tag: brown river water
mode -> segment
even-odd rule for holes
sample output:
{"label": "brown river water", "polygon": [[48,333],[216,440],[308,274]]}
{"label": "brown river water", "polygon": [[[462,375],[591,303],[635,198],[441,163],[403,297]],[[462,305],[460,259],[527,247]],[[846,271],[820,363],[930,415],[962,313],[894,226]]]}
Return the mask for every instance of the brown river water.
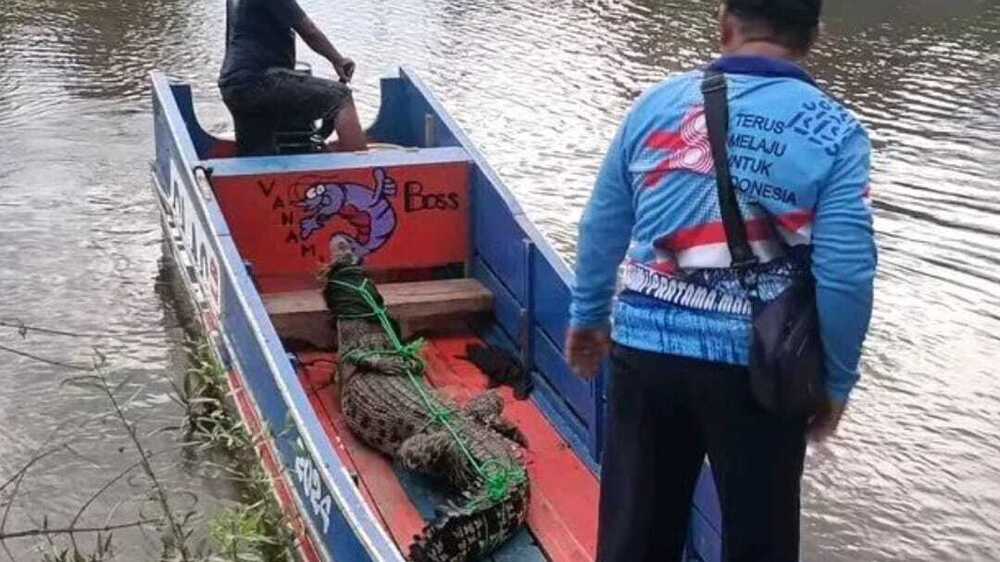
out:
{"label": "brown river water", "polygon": [[[808,66],[830,91],[844,99],[871,129],[875,150],[873,183],[881,260],[875,317],[864,361],[864,376],[839,437],[809,453],[804,499],[804,558],[817,561],[1000,560],[1000,196],[1000,4],[995,0],[828,0],[825,37]],[[225,35],[223,0],[1,0],[0,19],[0,317],[91,335],[75,338],[0,329],[0,345],[65,361],[89,363],[96,345],[110,357],[110,376],[138,392],[131,413],[146,430],[177,423],[181,410],[170,399],[169,379],[183,367],[182,334],[162,284],[160,235],[147,170],[152,151],[147,71],[157,67],[194,83],[201,120],[213,131],[228,129],[228,117],[214,87]],[[364,120],[375,118],[378,77],[400,63],[414,67],[480,146],[558,250],[572,261],[577,223],[603,150],[631,102],[645,87],[714,56],[713,0],[497,0],[303,0],[303,5],[346,53],[357,60],[356,94]],[[73,442],[75,450],[42,463],[27,477],[7,528],[26,528],[47,515],[53,523],[68,519],[99,485],[133,461],[114,425],[82,421],[107,409],[90,391],[60,384],[71,372],[0,351],[0,483],[46,444]],[[187,491],[183,500],[204,507],[228,501],[208,470],[168,452],[170,481]],[[149,539],[124,534],[117,538],[125,560],[153,557]],[[88,511],[98,522],[131,496],[127,485],[102,498]],[[36,559],[29,544],[11,544],[18,559]],[[176,438],[163,434],[150,438],[153,448],[175,446]],[[323,73],[331,70],[310,53],[299,52]]]}

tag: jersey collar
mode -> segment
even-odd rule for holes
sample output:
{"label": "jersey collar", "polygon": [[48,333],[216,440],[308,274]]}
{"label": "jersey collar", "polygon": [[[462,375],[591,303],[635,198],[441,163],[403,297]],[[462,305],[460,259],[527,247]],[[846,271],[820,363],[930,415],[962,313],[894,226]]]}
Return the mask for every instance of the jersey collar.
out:
{"label": "jersey collar", "polygon": [[801,80],[814,86],[817,86],[812,77],[801,66],[786,60],[759,56],[737,55],[726,55],[717,59],[708,65],[708,69],[715,70],[725,73],[754,75],[772,77],[786,77]]}

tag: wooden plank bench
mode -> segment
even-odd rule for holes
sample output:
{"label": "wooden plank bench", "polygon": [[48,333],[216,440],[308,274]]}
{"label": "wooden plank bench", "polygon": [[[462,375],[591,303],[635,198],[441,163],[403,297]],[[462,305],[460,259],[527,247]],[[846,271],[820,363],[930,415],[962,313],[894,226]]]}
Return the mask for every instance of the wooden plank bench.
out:
{"label": "wooden plank bench", "polygon": [[[399,321],[405,336],[419,329],[432,328],[435,321],[468,316],[491,311],[493,306],[493,294],[476,279],[452,279],[437,281],[380,284],[379,290],[391,315]],[[327,309],[319,290],[271,293],[261,295],[265,306],[280,337],[305,341],[319,348],[329,348],[335,345],[335,337]]]}

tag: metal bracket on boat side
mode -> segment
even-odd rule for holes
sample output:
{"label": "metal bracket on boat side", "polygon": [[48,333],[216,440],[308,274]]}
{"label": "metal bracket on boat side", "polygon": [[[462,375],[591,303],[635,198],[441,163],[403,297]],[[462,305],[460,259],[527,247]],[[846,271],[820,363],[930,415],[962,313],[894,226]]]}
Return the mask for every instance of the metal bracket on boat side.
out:
{"label": "metal bracket on boat side", "polygon": [[194,166],[194,173],[196,184],[203,199],[209,201],[214,199],[214,192],[210,182],[211,169],[203,166]]}
{"label": "metal bracket on boat side", "polygon": [[523,238],[522,245],[524,255],[523,260],[525,273],[523,291],[526,301],[520,311],[520,321],[518,342],[520,349],[520,361],[525,373],[530,377],[534,368],[534,334],[535,316],[534,277],[534,264],[535,244],[531,239]]}
{"label": "metal bracket on boat side", "polygon": [[436,140],[436,123],[435,116],[431,113],[425,113],[424,124],[424,147],[427,148],[433,147]]}

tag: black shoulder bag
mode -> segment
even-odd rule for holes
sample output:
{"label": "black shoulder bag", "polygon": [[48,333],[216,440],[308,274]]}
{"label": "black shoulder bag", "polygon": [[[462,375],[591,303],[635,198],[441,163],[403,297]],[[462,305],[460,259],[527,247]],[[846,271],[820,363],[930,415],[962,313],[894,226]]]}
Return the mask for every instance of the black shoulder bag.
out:
{"label": "black shoulder bag", "polygon": [[748,242],[746,226],[738,204],[729,170],[727,143],[729,119],[726,77],[718,71],[707,71],[701,85],[705,101],[705,116],[717,178],[718,195],[727,241],[732,258],[732,267],[738,272],[752,304],[752,335],[749,367],[752,392],[756,400],[765,410],[778,415],[790,417],[807,417],[816,413],[825,401],[825,375],[824,356],[819,330],[814,283],[811,275],[804,275],[774,300],[763,302],[758,295],[755,267],[759,263]]}

